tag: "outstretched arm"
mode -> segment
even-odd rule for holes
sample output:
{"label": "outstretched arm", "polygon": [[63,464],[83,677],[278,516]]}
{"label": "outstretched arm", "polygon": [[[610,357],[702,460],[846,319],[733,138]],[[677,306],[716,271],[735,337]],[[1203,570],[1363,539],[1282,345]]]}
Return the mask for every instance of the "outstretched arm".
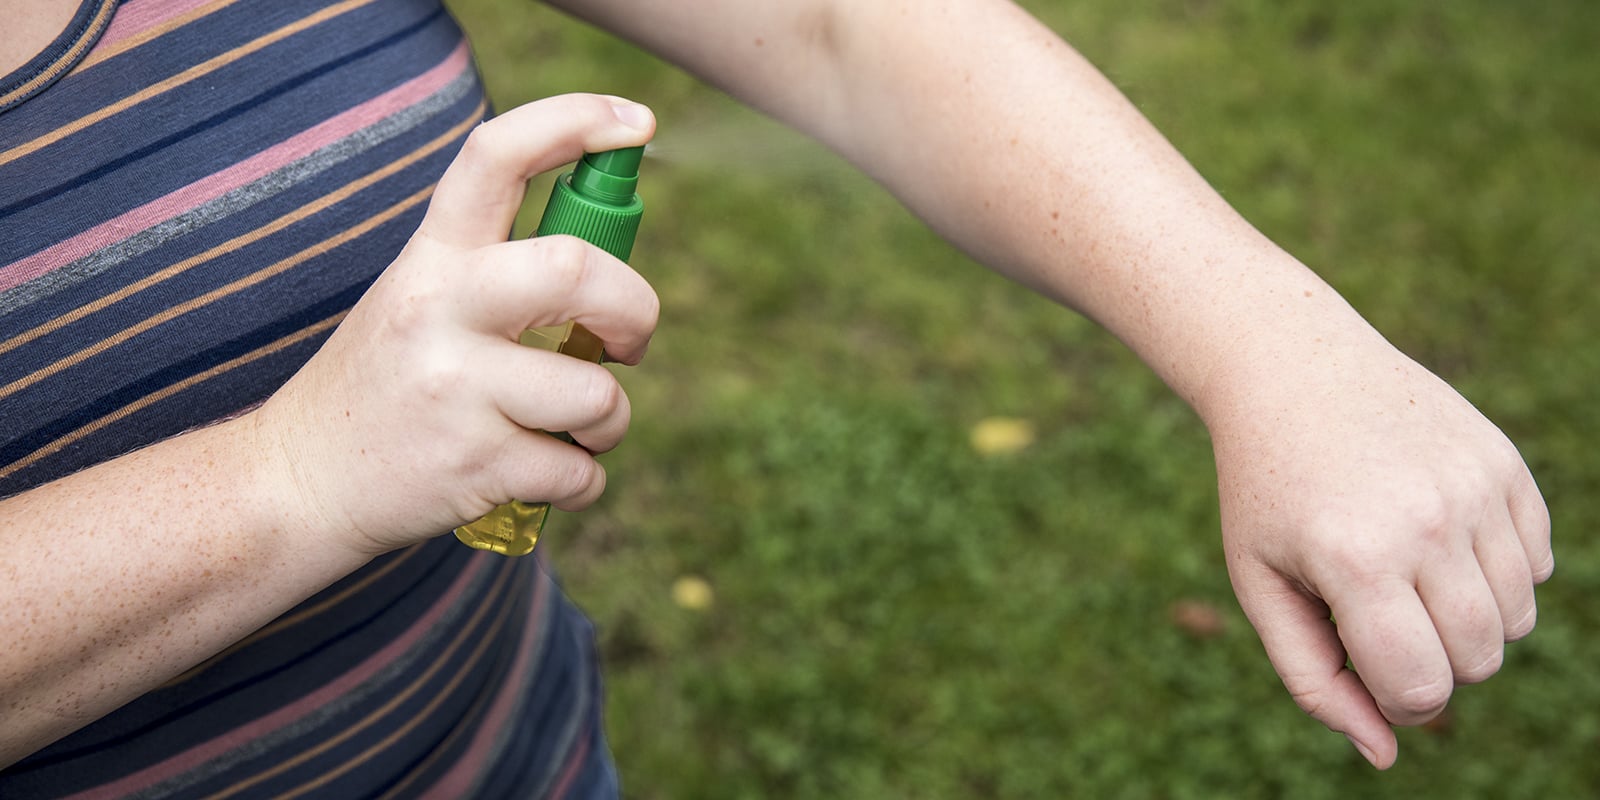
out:
{"label": "outstretched arm", "polygon": [[877,2],[690,0],[672,5],[618,0],[555,0],[554,4],[652,49],[751,104],[823,140],[880,181],[932,226],[981,262],[1095,319],[1128,344],[1201,415],[1215,441],[1227,559],[1236,591],[1284,682],[1302,708],[1351,740],[1379,768],[1394,762],[1396,743],[1388,724],[1419,724],[1442,709],[1455,685],[1484,679],[1499,668],[1504,642],[1527,634],[1535,622],[1533,586],[1553,570],[1547,510],[1520,456],[1500,432],[1443,382],[1393,348],[1321,279],[1241,219],[1112,85],[1060,38],[1014,5],[1000,0],[900,0]]}

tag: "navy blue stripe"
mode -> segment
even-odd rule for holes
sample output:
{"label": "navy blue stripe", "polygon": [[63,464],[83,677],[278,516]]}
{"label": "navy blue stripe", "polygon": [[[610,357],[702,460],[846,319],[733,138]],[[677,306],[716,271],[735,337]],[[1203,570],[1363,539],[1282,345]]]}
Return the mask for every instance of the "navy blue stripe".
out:
{"label": "navy blue stripe", "polygon": [[[250,343],[238,331],[252,325],[289,334],[336,313],[338,304],[352,305],[382,270],[425,212],[421,203],[361,236],[225,301],[199,307],[17,393],[0,403],[0,414],[31,421],[31,425],[4,426],[0,432],[28,442],[0,444],[0,464],[15,461],[61,434],[100,417],[79,413],[62,422],[57,415],[72,414],[76,403],[104,413],[108,404],[94,398],[111,392],[135,399],[128,385],[153,393],[185,377],[227,360],[220,356],[207,357],[213,348],[233,344],[226,352],[236,353]],[[251,378],[231,378],[239,369],[216,376],[121,421],[0,480],[0,492],[18,491],[238,411],[272,393],[316,351],[296,344],[291,357],[268,359],[244,369]],[[246,394],[234,400],[209,395],[212,386],[226,386]],[[185,398],[211,397],[210,406],[184,405]],[[306,314],[302,302],[328,313],[316,318]],[[302,323],[294,328],[276,321],[280,314]],[[320,224],[354,225],[363,218],[329,221]],[[125,315],[110,314],[107,322],[125,326]],[[304,241],[287,235],[278,244],[297,245]],[[34,428],[47,428],[50,439],[31,433]],[[186,370],[169,369],[173,359],[181,360]],[[248,263],[252,253],[231,259]],[[71,339],[55,342],[58,347],[72,344]],[[315,300],[338,295],[339,301]],[[112,410],[132,401],[122,399]]]}
{"label": "navy blue stripe", "polygon": [[[443,16],[398,46],[386,48],[259,105],[179,143],[176,147],[136,162],[103,178],[13,216],[22,229],[60,227],[60,214],[89,206],[102,216],[83,220],[85,227],[164,196],[309,129],[428,70],[460,43],[459,31]],[[212,98],[205,81],[195,81],[114,119],[68,138],[49,148],[58,161],[76,165],[74,172],[97,167],[101,162],[146,145],[151,139],[194,124],[217,109],[284,80],[287,72],[307,68],[327,58],[365,46],[401,27],[393,18],[384,18],[379,25],[352,18],[345,27],[314,28],[208,76],[238,88],[224,98]],[[26,189],[29,195],[56,182],[49,166],[30,165],[44,177]],[[426,14],[419,10],[400,14],[408,25]],[[0,248],[30,250],[28,243],[0,243]],[[117,186],[116,194],[106,195],[108,183]],[[6,194],[5,205],[16,198]]]}
{"label": "navy blue stripe", "polygon": [[285,81],[184,129],[179,130],[52,188],[0,208],[0,221],[22,209],[43,203],[73,189],[95,181],[132,163],[171,147],[184,140],[212,128],[316,79],[367,56],[398,44],[444,15],[443,8],[387,37]]}
{"label": "navy blue stripe", "polygon": [[66,435],[149,395],[320,322],[351,307],[370,285],[364,282],[350,287],[322,301],[181,361],[74,410],[71,414],[60,418],[0,447],[0,463],[12,463]]}
{"label": "navy blue stripe", "polygon": [[543,779],[553,770],[558,770],[567,751],[560,748],[576,746],[577,738],[570,742],[559,741],[558,736],[571,719],[578,728],[574,737],[582,737],[585,725],[598,724],[591,706],[579,704],[578,686],[593,685],[594,675],[584,666],[592,661],[592,627],[564,597],[552,595],[559,605],[549,616],[548,642],[538,666],[539,678],[525,700],[522,718],[511,722],[512,736],[506,752],[521,754],[518,758],[504,760],[488,775],[478,794],[483,797],[508,797],[526,795],[538,788],[534,783]]}
{"label": "navy blue stripe", "polygon": [[[459,32],[447,17],[439,17],[419,35],[305,85],[177,145],[94,182],[17,213],[4,227],[14,228],[10,237],[0,236],[0,262],[45,248],[63,236],[62,227],[69,224],[82,230],[167,195],[306,130],[354,106],[378,96],[436,65],[461,43]],[[180,126],[189,126],[223,102],[190,95],[204,88],[199,86],[187,94],[175,91],[163,106],[190,110],[160,113],[160,106],[68,138],[47,150],[54,159],[86,169]],[[340,28],[310,31],[306,40],[294,39],[297,49],[282,54],[291,63],[308,63],[369,41],[365,34],[379,35],[364,25],[360,42],[345,42],[351,34]],[[232,67],[221,78],[242,85],[237,97],[283,79],[280,73],[253,61]],[[23,182],[30,194],[52,185],[52,168],[36,164],[30,166],[41,178]],[[378,154],[370,153],[355,158],[368,172],[376,167]],[[213,233],[211,224],[180,238],[203,239]],[[413,10],[403,15],[407,24],[426,15],[427,10]],[[0,199],[10,204],[6,182],[0,182]],[[319,175],[310,177],[310,185],[327,185]]]}
{"label": "navy blue stripe", "polygon": [[[470,91],[455,105],[411,130],[254,204],[165,242],[83,282],[30,303],[0,317],[0,336],[18,334],[79,308],[89,299],[103,297],[242,235],[255,231],[371,174],[378,166],[392,164],[469,117],[481,97]],[[246,266],[271,262],[303,250],[312,234],[297,233],[304,229],[322,229],[322,237],[361,221],[353,216],[395,203],[438,178],[460,145],[446,146],[385,180],[266,239],[252,243],[248,252],[233,251],[220,257]],[[208,263],[205,268],[118,302],[116,313],[99,313],[31,342],[25,350],[37,364],[68,357],[80,349],[82,341],[111,337],[128,325],[123,320],[147,316],[182,303],[231,279],[227,270]],[[339,268],[378,272],[396,256],[412,231],[396,229],[384,244],[363,253],[372,263],[351,258]],[[6,357],[0,360],[0,385],[36,368]],[[269,302],[292,305],[296,298],[275,296]]]}
{"label": "navy blue stripe", "polygon": [[[317,351],[327,336],[321,333],[252,362],[250,368],[225,371],[173,396],[164,398],[99,429],[28,466],[17,470],[0,483],[0,495],[24,491],[147,445],[236,414],[268,397]],[[56,395],[65,404],[71,396],[70,390]]]}

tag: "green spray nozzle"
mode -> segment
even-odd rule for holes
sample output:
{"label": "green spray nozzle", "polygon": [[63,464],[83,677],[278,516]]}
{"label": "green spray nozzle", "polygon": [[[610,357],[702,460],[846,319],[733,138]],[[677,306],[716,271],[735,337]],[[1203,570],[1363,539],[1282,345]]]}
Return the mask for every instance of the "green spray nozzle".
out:
{"label": "green spray nozzle", "polygon": [[558,179],[535,235],[567,234],[578,236],[600,247],[623,261],[628,261],[644,206],[636,193],[644,147],[640,146],[584,155],[572,171]]}
{"label": "green spray nozzle", "polygon": [[581,195],[605,202],[625,203],[636,191],[644,147],[640,146],[595,153],[585,154],[575,168],[573,176],[573,189]]}

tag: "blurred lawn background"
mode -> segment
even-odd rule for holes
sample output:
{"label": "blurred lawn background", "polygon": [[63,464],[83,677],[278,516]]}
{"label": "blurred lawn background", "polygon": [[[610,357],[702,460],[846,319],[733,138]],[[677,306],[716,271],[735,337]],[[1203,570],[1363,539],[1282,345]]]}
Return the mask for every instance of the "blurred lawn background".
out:
{"label": "blurred lawn background", "polygon": [[[597,624],[609,681],[608,729],[630,798],[1003,797],[1581,798],[1600,791],[1600,549],[1590,535],[1600,510],[1600,462],[1593,453],[1599,392],[1600,102],[1596,101],[1600,4],[1585,0],[1387,3],[1382,0],[1023,2],[1102,67],[1246,217],[1320,272],[1402,348],[1449,380],[1512,435],[1539,478],[1554,516],[1559,570],[1540,594],[1540,625],[1489,683],[1460,689],[1446,716],[1428,728],[1402,731],[1399,765],[1382,775],[1292,705],[1233,599],[1221,559],[1210,443],[1198,420],[1108,334],[971,264],[841,162],[661,62],[527,0],[455,0],[499,108],[571,90],[616,93],[650,103],[660,118],[659,148],[641,184],[649,207],[633,263],[661,293],[664,315],[646,365],[622,372],[636,411],[629,442],[607,458],[612,490],[592,511],[553,519],[542,546]],[[1003,417],[998,452],[980,454],[971,435]],[[544,205],[548,176],[530,191],[530,214]]]}

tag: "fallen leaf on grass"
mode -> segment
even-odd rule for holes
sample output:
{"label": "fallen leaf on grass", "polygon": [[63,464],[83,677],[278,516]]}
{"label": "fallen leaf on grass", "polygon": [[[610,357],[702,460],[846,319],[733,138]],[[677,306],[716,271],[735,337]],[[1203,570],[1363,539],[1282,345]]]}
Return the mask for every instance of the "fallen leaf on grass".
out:
{"label": "fallen leaf on grass", "polygon": [[1173,604],[1169,610],[1169,615],[1173,623],[1184,633],[1199,639],[1209,639],[1217,637],[1223,633],[1226,621],[1221,611],[1211,604],[1201,600],[1181,600]]}
{"label": "fallen leaf on grass", "polygon": [[671,591],[674,602],[682,608],[695,611],[704,611],[712,605],[714,600],[714,594],[709,582],[697,576],[687,575],[678,578],[674,583]]}
{"label": "fallen leaf on grass", "polygon": [[990,417],[981,420],[973,426],[970,432],[970,444],[979,455],[992,456],[1014,453],[1029,447],[1037,439],[1033,422],[1024,419],[1008,417]]}

